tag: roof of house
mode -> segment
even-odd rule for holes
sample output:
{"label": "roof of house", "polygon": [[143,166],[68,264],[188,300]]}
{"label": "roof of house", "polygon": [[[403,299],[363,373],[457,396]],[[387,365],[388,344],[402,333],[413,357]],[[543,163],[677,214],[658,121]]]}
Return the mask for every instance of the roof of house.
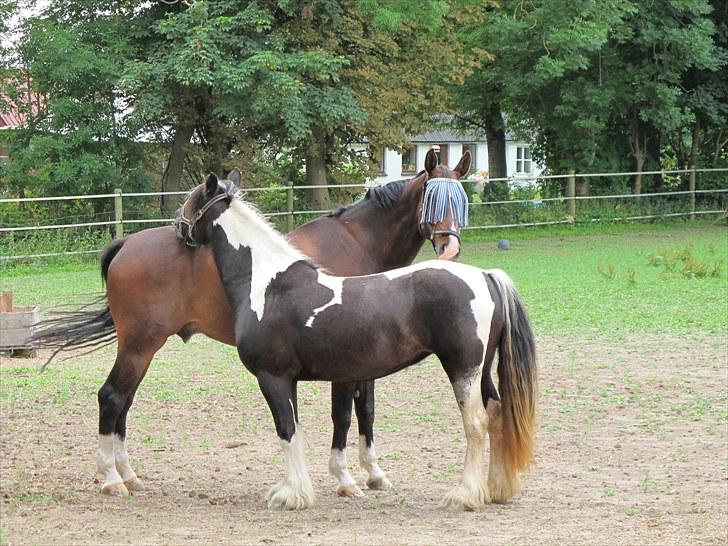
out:
{"label": "roof of house", "polygon": [[475,142],[484,141],[485,137],[484,133],[473,131],[462,131],[452,128],[437,128],[429,131],[421,135],[414,136],[409,139],[413,143],[435,143],[458,142]]}
{"label": "roof of house", "polygon": [[33,92],[26,92],[24,87],[16,100],[6,95],[0,93],[0,129],[5,128],[15,128],[23,126],[27,119],[27,108],[20,108],[21,103],[30,104],[30,109],[33,114],[38,113],[39,103],[39,96]]}

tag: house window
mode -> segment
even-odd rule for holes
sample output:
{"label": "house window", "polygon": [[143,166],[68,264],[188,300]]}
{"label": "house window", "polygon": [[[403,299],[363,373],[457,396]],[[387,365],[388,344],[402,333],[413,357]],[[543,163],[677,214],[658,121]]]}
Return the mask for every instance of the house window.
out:
{"label": "house window", "polygon": [[516,174],[530,174],[532,171],[532,161],[531,154],[530,150],[528,146],[517,146],[516,151]]}
{"label": "house window", "polygon": [[378,164],[379,176],[386,175],[386,163],[385,159],[386,155],[384,146],[375,150],[376,157],[374,158],[377,164]]}
{"label": "house window", "polygon": [[448,156],[449,149],[447,144],[435,144],[431,147],[436,151],[438,158],[438,163],[442,165],[448,165],[449,154]]}
{"label": "house window", "polygon": [[477,157],[477,147],[476,143],[464,143],[462,147],[463,156],[466,152],[470,152],[471,160],[470,166],[468,172],[463,174],[463,178],[475,172],[476,171]]}
{"label": "house window", "polygon": [[402,174],[409,173],[407,174],[415,173],[417,168],[417,146],[411,146],[402,153]]}

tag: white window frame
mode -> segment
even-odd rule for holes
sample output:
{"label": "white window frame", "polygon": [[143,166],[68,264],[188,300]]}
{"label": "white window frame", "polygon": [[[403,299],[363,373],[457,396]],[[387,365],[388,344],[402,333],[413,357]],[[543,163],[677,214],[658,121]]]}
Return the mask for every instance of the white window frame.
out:
{"label": "white window frame", "polygon": [[533,171],[533,161],[529,146],[525,145],[516,145],[516,166],[515,171],[516,175],[530,175]]}
{"label": "white window frame", "polygon": [[412,144],[407,150],[411,152],[413,156],[412,169],[405,169],[405,154],[402,154],[402,174],[412,174],[417,172],[418,148],[416,144]]}

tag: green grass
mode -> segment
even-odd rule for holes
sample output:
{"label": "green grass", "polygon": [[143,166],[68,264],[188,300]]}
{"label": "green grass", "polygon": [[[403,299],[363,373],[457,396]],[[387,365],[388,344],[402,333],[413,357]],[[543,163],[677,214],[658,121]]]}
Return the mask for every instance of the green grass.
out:
{"label": "green grass", "polygon": [[[547,230],[514,230],[510,233],[467,234],[460,261],[486,268],[502,268],[513,278],[525,303],[537,334],[622,337],[639,335],[644,332],[665,333],[726,333],[728,329],[728,232],[723,225],[698,224],[589,226],[569,229],[561,227]],[[98,266],[94,264],[54,263],[53,265],[4,269],[0,283],[0,290],[14,290],[16,304],[48,306],[89,300],[89,294],[101,292],[102,288]],[[508,237],[512,248],[506,252],[497,249],[496,240]],[[426,244],[419,259],[432,258],[432,250]],[[690,254],[690,265],[679,261],[679,256]],[[668,256],[669,267],[659,260]]]}
{"label": "green grass", "polygon": [[[505,269],[514,280],[528,309],[537,332],[553,335],[578,333],[587,336],[638,336],[644,332],[674,333],[689,332],[724,333],[728,331],[728,283],[726,276],[728,261],[728,232],[724,226],[677,227],[641,226],[639,230],[622,228],[577,236],[555,236],[530,239],[511,239],[511,250],[499,251],[494,241],[477,241],[466,244],[461,260],[481,267]],[[708,264],[710,270],[720,263],[718,275],[701,277],[683,273],[684,263],[670,272],[654,264],[654,253],[683,253],[688,248],[695,263]]]}

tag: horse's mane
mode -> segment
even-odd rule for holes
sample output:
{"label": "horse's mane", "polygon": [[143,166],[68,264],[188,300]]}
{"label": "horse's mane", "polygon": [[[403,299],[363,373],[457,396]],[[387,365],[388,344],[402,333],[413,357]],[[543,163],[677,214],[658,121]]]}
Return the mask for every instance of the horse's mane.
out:
{"label": "horse's mane", "polygon": [[422,175],[425,171],[420,171],[416,176],[411,179],[405,179],[390,182],[380,186],[369,188],[363,198],[351,204],[339,207],[328,214],[329,217],[337,217],[345,212],[366,202],[371,202],[380,208],[389,209],[393,208],[400,198],[409,182]]}

